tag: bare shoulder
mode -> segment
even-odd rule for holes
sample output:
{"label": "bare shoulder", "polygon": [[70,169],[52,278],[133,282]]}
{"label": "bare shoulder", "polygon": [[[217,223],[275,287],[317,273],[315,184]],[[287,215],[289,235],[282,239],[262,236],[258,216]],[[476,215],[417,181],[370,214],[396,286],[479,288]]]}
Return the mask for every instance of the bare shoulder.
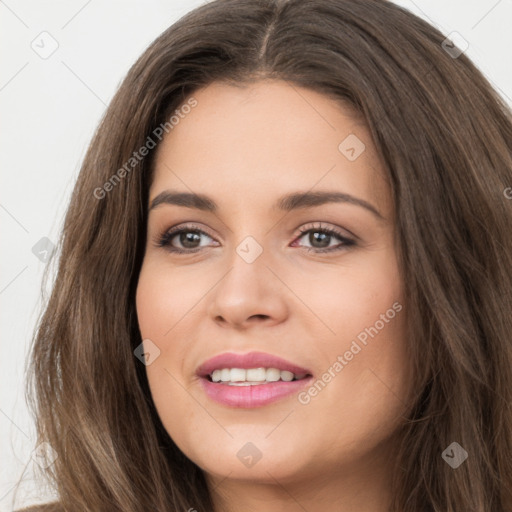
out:
{"label": "bare shoulder", "polygon": [[34,505],[27,508],[19,509],[13,512],[63,512],[62,508],[58,502],[54,502],[50,503],[42,504],[38,505]]}

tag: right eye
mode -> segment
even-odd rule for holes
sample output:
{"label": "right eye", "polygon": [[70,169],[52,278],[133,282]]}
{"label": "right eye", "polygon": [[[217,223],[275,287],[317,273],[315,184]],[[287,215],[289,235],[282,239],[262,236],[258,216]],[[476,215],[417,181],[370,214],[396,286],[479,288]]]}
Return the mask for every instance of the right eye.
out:
{"label": "right eye", "polygon": [[[197,252],[202,247],[200,243],[202,235],[212,239],[207,233],[196,226],[178,226],[166,231],[157,238],[156,243],[157,247],[162,247],[171,252],[178,253],[184,253]],[[177,248],[174,244],[174,238],[182,246]]]}

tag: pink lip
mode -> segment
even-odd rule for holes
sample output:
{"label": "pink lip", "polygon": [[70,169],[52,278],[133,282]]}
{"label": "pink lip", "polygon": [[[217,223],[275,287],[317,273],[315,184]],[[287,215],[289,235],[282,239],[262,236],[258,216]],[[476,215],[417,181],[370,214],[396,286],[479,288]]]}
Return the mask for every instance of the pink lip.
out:
{"label": "pink lip", "polygon": [[[299,391],[311,382],[313,378],[309,370],[298,366],[276,356],[260,352],[252,352],[247,354],[226,353],[213,357],[198,367],[196,374],[201,377],[200,382],[205,393],[213,400],[221,404],[233,407],[244,408],[260,407],[275,402]],[[210,381],[208,377],[215,369],[232,368],[259,368],[257,367],[276,368],[282,371],[289,371],[295,374],[309,374],[309,376],[299,380],[287,382],[281,381],[249,386],[234,386]]]}

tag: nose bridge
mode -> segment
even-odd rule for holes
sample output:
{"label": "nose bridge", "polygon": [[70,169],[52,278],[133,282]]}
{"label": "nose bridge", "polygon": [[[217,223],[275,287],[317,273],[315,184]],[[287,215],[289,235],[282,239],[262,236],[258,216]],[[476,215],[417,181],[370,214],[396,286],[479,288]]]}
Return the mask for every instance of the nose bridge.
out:
{"label": "nose bridge", "polygon": [[252,270],[254,263],[259,269],[264,261],[268,262],[270,237],[272,233],[269,229],[268,220],[265,220],[264,211],[255,207],[253,201],[260,205],[265,204],[264,198],[257,197],[255,192],[250,203],[244,205],[240,204],[231,217],[232,222],[229,246],[233,248],[234,252],[228,256],[230,265],[241,264],[236,266],[244,267],[241,263],[249,266],[248,270]]}
{"label": "nose bridge", "polygon": [[222,319],[229,323],[241,324],[251,317],[270,317],[276,319],[285,314],[286,308],[275,277],[267,267],[271,265],[269,261],[269,253],[253,235],[247,235],[235,246],[233,251],[227,258],[226,262],[228,269],[213,291],[211,303],[209,309],[213,319]]}
{"label": "nose bridge", "polygon": [[238,288],[238,287],[247,288],[247,292],[250,292],[250,296],[254,298],[261,290],[261,286],[265,287],[269,282],[265,278],[266,274],[272,275],[265,266],[268,264],[268,251],[264,249],[263,245],[259,242],[251,234],[243,238],[241,242],[234,246],[232,253],[228,258],[227,263],[230,269],[225,278],[230,287]]}
{"label": "nose bridge", "polygon": [[260,259],[260,265],[262,260],[267,259],[261,257],[264,252],[267,253],[268,251],[264,251],[263,243],[264,245],[263,235],[258,235],[259,241],[253,235],[248,235],[243,238],[241,242],[236,246],[235,251],[238,257],[243,260],[246,264],[251,265]]}
{"label": "nose bridge", "polygon": [[[279,266],[279,255],[272,252],[275,248],[280,247],[280,242],[274,239],[277,235],[276,227],[277,223],[275,217],[265,221],[261,212],[248,205],[245,209],[241,209],[235,216],[231,235],[233,242],[233,253],[229,255],[227,263],[232,269],[230,279],[238,279],[247,280],[248,286],[259,284],[262,292],[271,285],[276,292],[276,285],[272,283],[277,279],[267,266],[275,271]],[[260,204],[264,202],[264,198],[259,198]]]}

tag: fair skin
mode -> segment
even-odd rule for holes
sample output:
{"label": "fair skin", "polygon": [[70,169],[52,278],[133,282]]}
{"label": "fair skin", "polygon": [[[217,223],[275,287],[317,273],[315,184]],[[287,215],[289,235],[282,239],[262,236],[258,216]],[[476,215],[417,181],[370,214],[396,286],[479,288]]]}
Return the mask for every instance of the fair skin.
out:
{"label": "fair skin", "polygon": [[[403,291],[394,244],[394,215],[389,188],[366,126],[352,112],[327,96],[283,82],[266,80],[241,88],[215,82],[193,94],[198,105],[174,126],[158,148],[148,204],[164,190],[205,194],[219,205],[215,213],[163,202],[149,211],[147,245],[137,289],[136,306],[142,338],[152,340],[161,353],[146,369],[151,393],[162,423],[179,448],[205,472],[217,511],[316,512],[385,512],[389,508],[391,469],[397,440],[392,437],[406,408],[409,382]],[[300,403],[297,393],[271,404],[255,408],[239,408],[217,403],[204,393],[195,370],[202,362],[224,352],[244,353],[256,350],[276,355],[311,370],[316,381],[331,367],[331,379],[308,403]],[[333,191],[347,193],[372,205],[381,217],[361,206],[345,202],[332,202],[285,212],[271,207],[282,195],[295,192]],[[168,242],[171,247],[199,251],[176,255],[154,241],[172,227],[192,224],[203,231],[196,240],[177,235]],[[332,367],[366,328],[378,325],[377,332],[337,373]],[[314,249],[339,247],[344,244],[333,235],[323,246],[317,234],[319,224],[357,242],[340,250],[322,253]],[[264,250],[251,264],[241,257],[235,248],[250,235]],[[337,147],[351,133],[366,145],[353,162]],[[258,448],[262,459],[248,468],[236,454],[249,441]],[[375,324],[396,302],[404,307],[392,319]],[[299,234],[302,228],[312,228],[312,234]]]}

